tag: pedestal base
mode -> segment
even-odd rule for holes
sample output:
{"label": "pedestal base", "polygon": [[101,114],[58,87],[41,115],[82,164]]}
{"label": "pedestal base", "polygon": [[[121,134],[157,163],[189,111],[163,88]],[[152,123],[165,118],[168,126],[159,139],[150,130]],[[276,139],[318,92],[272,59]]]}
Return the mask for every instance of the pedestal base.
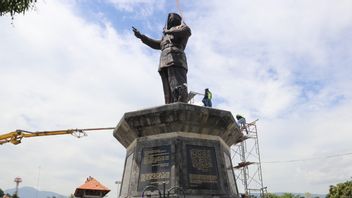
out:
{"label": "pedestal base", "polygon": [[159,188],[162,194],[164,185],[166,191],[175,187],[182,190],[178,191],[170,190],[170,197],[182,197],[203,198],[207,197],[238,198],[238,191],[232,167],[230,151],[230,146],[232,142],[236,142],[242,136],[230,112],[180,103],[177,103],[151,109],[128,113],[126,113],[114,131],[114,135],[121,143],[127,147],[127,154],[123,178],[120,193],[121,198],[141,197],[143,193],[149,194],[153,197],[159,197],[158,191],[150,192],[147,188]]}

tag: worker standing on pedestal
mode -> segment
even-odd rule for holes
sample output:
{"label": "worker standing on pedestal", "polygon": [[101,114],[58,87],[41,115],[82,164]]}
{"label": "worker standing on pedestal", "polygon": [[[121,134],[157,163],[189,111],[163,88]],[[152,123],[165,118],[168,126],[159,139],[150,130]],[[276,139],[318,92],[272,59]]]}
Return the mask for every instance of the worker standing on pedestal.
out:
{"label": "worker standing on pedestal", "polygon": [[204,97],[202,101],[205,107],[212,107],[212,103],[211,101],[212,97],[212,93],[210,92],[208,88],[205,89]]}

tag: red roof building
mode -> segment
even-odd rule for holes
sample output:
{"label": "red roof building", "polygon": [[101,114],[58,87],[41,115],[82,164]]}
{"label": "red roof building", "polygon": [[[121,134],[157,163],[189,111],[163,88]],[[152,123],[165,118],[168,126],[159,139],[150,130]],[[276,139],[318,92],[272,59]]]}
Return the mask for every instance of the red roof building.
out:
{"label": "red roof building", "polygon": [[83,185],[82,185],[75,190],[74,196],[80,198],[101,198],[105,196],[110,190],[95,179],[93,177],[89,176]]}

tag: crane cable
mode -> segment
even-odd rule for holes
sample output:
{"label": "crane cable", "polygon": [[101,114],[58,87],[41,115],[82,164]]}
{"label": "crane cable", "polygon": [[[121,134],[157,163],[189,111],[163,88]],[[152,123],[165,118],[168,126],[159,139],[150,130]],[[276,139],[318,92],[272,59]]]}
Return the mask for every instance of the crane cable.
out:
{"label": "crane cable", "polygon": [[183,13],[180,6],[180,1],[178,0],[176,0],[176,6],[177,10],[179,13],[182,19],[183,21],[184,19]]}

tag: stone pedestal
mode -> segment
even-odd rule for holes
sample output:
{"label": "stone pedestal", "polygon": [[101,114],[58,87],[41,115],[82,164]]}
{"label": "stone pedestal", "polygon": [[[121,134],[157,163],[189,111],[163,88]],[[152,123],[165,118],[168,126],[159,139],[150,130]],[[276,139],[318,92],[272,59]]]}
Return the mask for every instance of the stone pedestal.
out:
{"label": "stone pedestal", "polygon": [[[120,198],[124,198],[141,197],[144,190],[152,185],[158,187],[162,192],[164,184],[167,194],[167,190],[177,186],[183,189],[186,198],[199,198],[216,197],[227,198],[238,197],[238,193],[237,186],[232,168],[230,150],[230,146],[238,141],[242,135],[231,113],[227,111],[203,107],[182,103],[171,104],[144,110],[126,113],[117,126],[114,131],[114,136],[121,144],[127,148],[127,152],[120,194]],[[170,197],[183,197],[182,191],[178,191],[170,190]],[[151,197],[159,197],[157,191],[153,192]]]}

